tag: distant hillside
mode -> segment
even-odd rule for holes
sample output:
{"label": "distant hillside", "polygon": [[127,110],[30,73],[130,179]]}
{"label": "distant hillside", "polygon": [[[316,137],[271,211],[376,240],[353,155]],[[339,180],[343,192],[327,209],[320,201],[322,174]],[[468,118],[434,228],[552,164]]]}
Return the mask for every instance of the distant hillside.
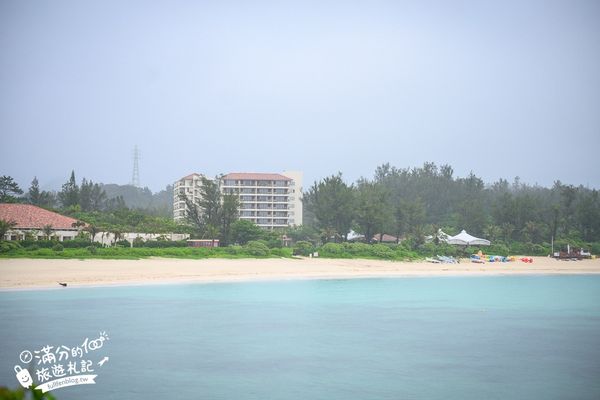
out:
{"label": "distant hillside", "polygon": [[170,184],[163,190],[154,194],[147,187],[143,188],[138,188],[131,185],[105,184],[101,184],[102,189],[106,192],[107,198],[114,198],[121,195],[127,207],[135,209],[144,209],[156,215],[168,217],[172,216],[173,196],[173,188]]}

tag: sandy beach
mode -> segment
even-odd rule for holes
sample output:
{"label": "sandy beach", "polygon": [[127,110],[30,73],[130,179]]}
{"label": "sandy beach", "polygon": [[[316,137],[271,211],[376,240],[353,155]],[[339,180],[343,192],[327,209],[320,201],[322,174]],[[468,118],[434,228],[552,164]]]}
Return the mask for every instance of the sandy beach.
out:
{"label": "sandy beach", "polygon": [[439,276],[480,276],[503,275],[560,274],[600,274],[600,259],[576,261],[559,261],[545,257],[533,257],[533,263],[520,262],[475,264],[464,260],[459,264],[435,264],[424,262],[402,262],[370,260],[314,259],[240,259],[236,260],[222,259],[191,260],[187,259],[103,260],[71,260],[11,259],[0,260],[0,290],[48,288],[59,287],[57,282],[67,282],[69,287],[197,282],[217,282],[263,280],[394,277]]}

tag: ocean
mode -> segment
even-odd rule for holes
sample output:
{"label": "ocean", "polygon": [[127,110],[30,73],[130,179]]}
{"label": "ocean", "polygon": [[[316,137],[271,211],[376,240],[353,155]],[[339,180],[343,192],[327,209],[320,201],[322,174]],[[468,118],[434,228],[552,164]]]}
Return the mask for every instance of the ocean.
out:
{"label": "ocean", "polygon": [[458,277],[281,281],[229,283],[154,285],[0,292],[0,386],[19,387],[14,367],[30,368],[37,385],[61,376],[69,361],[76,365],[70,376],[86,367],[95,376],[95,383],[57,388],[50,392],[59,400],[72,399],[362,399],[600,399],[600,276],[508,276],[504,277]]}

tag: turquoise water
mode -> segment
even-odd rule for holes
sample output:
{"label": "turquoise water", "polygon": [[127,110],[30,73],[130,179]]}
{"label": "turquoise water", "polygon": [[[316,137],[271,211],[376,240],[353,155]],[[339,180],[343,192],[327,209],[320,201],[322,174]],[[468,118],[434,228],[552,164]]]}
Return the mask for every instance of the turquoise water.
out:
{"label": "turquoise water", "polygon": [[529,277],[365,279],[121,287],[14,292],[0,292],[0,385],[17,386],[13,370],[22,349],[39,349],[45,345],[69,345],[106,330],[110,338],[101,352],[110,359],[97,373],[97,384],[62,388],[52,392],[60,399],[174,399],[489,399],[600,399],[600,276]]}

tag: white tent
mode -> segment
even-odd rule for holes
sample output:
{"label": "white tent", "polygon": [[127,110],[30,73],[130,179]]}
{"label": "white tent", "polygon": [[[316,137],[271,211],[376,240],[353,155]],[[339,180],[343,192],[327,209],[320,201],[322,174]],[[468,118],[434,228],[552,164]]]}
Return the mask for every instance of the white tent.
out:
{"label": "white tent", "polygon": [[489,240],[477,238],[469,234],[463,229],[458,235],[454,236],[449,236],[447,240],[447,244],[461,245],[465,246],[472,245],[483,245],[488,246],[491,244]]}

